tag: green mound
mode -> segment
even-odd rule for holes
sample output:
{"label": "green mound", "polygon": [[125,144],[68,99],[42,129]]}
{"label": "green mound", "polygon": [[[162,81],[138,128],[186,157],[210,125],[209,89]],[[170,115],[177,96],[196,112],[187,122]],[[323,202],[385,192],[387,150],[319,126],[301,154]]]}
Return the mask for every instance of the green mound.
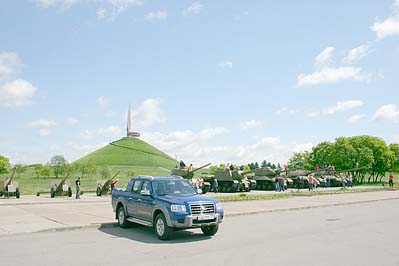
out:
{"label": "green mound", "polygon": [[97,166],[133,166],[156,167],[161,167],[170,169],[176,166],[176,162],[173,158],[157,149],[149,144],[137,138],[123,138],[114,142],[74,162],[75,163],[80,163],[84,164],[94,160]]}

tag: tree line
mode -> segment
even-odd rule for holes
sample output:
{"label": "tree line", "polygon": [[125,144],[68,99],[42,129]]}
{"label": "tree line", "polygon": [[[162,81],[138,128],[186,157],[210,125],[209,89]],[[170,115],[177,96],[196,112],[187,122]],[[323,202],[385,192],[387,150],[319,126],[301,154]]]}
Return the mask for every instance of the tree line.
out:
{"label": "tree line", "polygon": [[350,172],[360,183],[369,182],[381,182],[382,178],[388,173],[399,173],[399,144],[395,143],[387,145],[385,141],[380,138],[366,135],[361,136],[347,137],[342,137],[336,138],[334,142],[325,141],[312,148],[312,151],[296,153],[289,160],[288,165],[289,169],[297,169],[314,170],[317,166],[321,169],[332,166],[338,171],[340,170]]}

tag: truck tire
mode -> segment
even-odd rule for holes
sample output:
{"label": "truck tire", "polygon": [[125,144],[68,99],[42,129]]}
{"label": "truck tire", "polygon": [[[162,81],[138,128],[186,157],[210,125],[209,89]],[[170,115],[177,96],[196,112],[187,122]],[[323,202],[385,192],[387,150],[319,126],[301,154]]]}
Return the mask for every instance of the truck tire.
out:
{"label": "truck tire", "polygon": [[118,223],[121,228],[127,228],[129,226],[129,222],[127,220],[126,214],[123,206],[120,206],[117,210],[117,215]]}
{"label": "truck tire", "polygon": [[154,229],[157,236],[160,240],[166,240],[170,239],[173,233],[173,229],[167,225],[167,223],[165,217],[163,213],[161,213],[156,216],[154,224]]}
{"label": "truck tire", "polygon": [[217,224],[215,225],[205,226],[201,227],[202,232],[206,235],[208,236],[212,236],[216,234],[218,230],[218,226]]}

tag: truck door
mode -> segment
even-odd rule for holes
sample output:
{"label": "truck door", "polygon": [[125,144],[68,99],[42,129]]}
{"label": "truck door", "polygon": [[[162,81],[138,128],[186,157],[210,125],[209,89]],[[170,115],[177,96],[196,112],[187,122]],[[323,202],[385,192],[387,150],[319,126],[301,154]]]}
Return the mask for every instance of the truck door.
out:
{"label": "truck door", "polygon": [[153,190],[151,184],[151,182],[147,180],[148,181],[144,181],[140,191],[140,194],[138,199],[137,210],[137,218],[148,221],[152,222],[152,213],[154,206],[155,202],[154,204],[153,194],[154,196]]}
{"label": "truck door", "polygon": [[140,189],[142,185],[143,181],[144,180],[135,180],[132,186],[132,188],[129,194],[129,196],[127,200],[127,208],[128,216],[137,217],[138,201],[138,200],[140,196]]}

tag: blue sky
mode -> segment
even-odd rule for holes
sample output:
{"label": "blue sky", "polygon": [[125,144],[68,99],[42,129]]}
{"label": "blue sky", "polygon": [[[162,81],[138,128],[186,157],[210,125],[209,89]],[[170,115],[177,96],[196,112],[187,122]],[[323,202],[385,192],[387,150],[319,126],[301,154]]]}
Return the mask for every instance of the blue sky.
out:
{"label": "blue sky", "polygon": [[217,163],[226,162],[243,163],[265,160],[283,163],[296,151],[306,150],[324,140],[332,140],[336,137],[369,134],[383,138],[388,143],[399,142],[398,124],[399,120],[399,0],[363,1],[199,1],[113,0],[49,0],[9,1],[0,2],[0,115],[3,123],[0,132],[0,153],[10,158],[13,163],[46,163],[54,154],[62,154],[71,161],[125,135],[127,106],[131,103],[133,110],[133,127],[142,133],[142,139],[172,155],[197,164],[209,162]]}

